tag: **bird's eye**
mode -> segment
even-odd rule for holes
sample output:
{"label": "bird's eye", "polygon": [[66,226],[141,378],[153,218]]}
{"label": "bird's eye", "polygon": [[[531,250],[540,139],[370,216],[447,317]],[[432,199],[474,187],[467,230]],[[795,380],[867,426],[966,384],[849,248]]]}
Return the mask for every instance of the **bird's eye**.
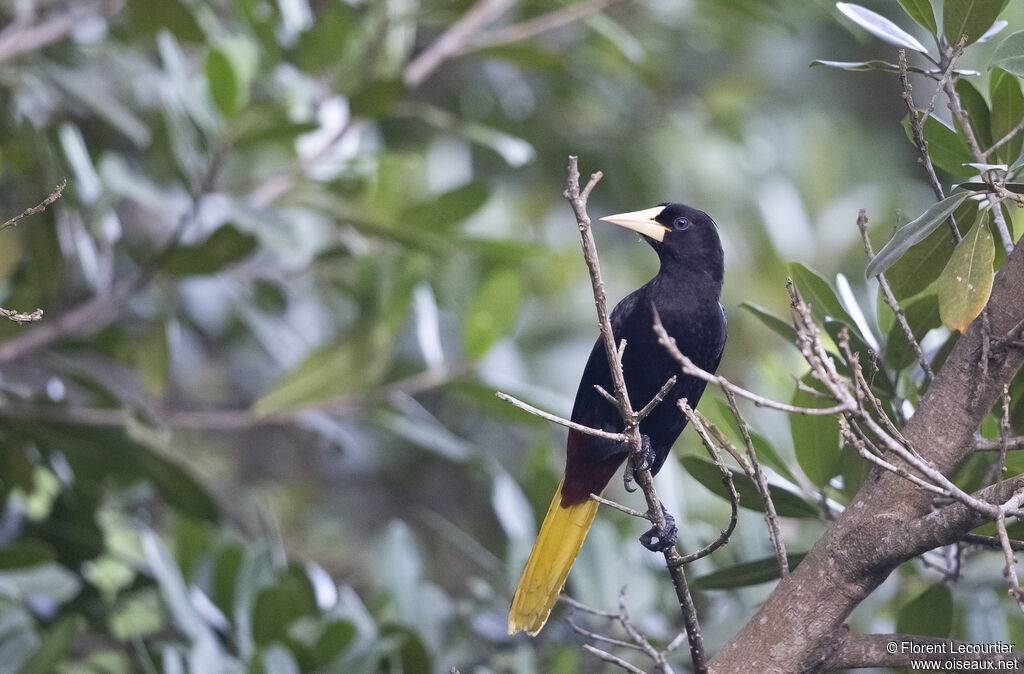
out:
{"label": "bird's eye", "polygon": [[680,230],[685,230],[690,226],[690,222],[687,218],[683,217],[679,217],[674,221],[674,225],[675,229]]}

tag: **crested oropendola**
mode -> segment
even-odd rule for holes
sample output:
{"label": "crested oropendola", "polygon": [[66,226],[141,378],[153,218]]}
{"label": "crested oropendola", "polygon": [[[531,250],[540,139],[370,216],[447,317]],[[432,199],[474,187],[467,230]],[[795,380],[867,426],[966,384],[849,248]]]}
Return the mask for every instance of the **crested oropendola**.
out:
{"label": "crested oropendola", "polygon": [[[627,340],[622,363],[629,399],[636,410],[652,399],[673,374],[678,378],[662,402],[639,425],[651,470],[657,474],[687,420],[677,403],[683,397],[695,408],[706,386],[703,380],[681,373],[678,364],[659,343],[653,328],[654,310],[682,353],[707,372],[716,371],[728,335],[725,311],[719,302],[724,272],[723,252],[716,225],[706,213],[682,204],[668,203],[644,210],[609,216],[601,219],[639,232],[660,256],[660,270],[652,280],[620,301],[609,316],[615,341]],[[566,467],[516,590],[509,615],[508,633],[524,630],[535,636],[545,623],[596,514],[598,504],[589,495],[600,494],[630,453],[630,445],[571,430],[568,435]],[[613,384],[603,344],[599,339],[593,348],[580,381],[571,417],[575,423],[611,432],[621,432],[624,426],[617,408],[594,388],[596,384],[613,393]],[[665,531],[651,530],[640,539],[651,550],[663,550],[675,544],[675,525],[671,521]]]}

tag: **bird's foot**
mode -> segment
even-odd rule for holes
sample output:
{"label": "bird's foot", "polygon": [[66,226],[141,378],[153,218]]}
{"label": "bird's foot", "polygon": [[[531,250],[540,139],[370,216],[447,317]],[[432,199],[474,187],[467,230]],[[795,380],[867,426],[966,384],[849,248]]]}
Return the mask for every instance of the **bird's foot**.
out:
{"label": "bird's foot", "polygon": [[651,468],[654,464],[656,459],[656,455],[652,447],[649,436],[643,434],[641,437],[642,443],[640,452],[631,452],[628,461],[627,468],[624,472],[624,485],[629,492],[635,491],[635,488],[629,488],[632,481],[640,482],[639,473],[646,468]]}
{"label": "bird's foot", "polygon": [[656,525],[642,535],[639,539],[642,545],[653,552],[662,552],[674,546],[677,540],[678,530],[674,518],[668,513],[663,504],[659,503],[665,520],[665,526],[660,528]]}

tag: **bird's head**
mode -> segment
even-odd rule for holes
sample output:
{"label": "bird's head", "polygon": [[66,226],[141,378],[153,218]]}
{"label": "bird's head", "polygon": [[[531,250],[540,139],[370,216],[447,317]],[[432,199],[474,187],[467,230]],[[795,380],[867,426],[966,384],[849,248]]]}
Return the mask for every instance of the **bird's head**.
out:
{"label": "bird's head", "polygon": [[680,203],[663,203],[658,206],[638,211],[608,216],[600,219],[639,232],[658,254],[664,271],[696,272],[706,274],[720,283],[723,276],[723,254],[720,240],[715,222],[704,212]]}

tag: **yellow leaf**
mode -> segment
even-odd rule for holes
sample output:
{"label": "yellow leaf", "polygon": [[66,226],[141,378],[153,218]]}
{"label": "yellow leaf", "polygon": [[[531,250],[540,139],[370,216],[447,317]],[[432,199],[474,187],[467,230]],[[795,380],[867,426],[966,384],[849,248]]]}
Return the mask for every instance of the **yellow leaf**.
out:
{"label": "yellow leaf", "polygon": [[993,263],[995,251],[993,238],[987,224],[987,218],[982,216],[966,236],[955,248],[937,282],[940,316],[943,324],[950,329],[965,332],[970,323],[978,316],[988,300],[993,285]]}

